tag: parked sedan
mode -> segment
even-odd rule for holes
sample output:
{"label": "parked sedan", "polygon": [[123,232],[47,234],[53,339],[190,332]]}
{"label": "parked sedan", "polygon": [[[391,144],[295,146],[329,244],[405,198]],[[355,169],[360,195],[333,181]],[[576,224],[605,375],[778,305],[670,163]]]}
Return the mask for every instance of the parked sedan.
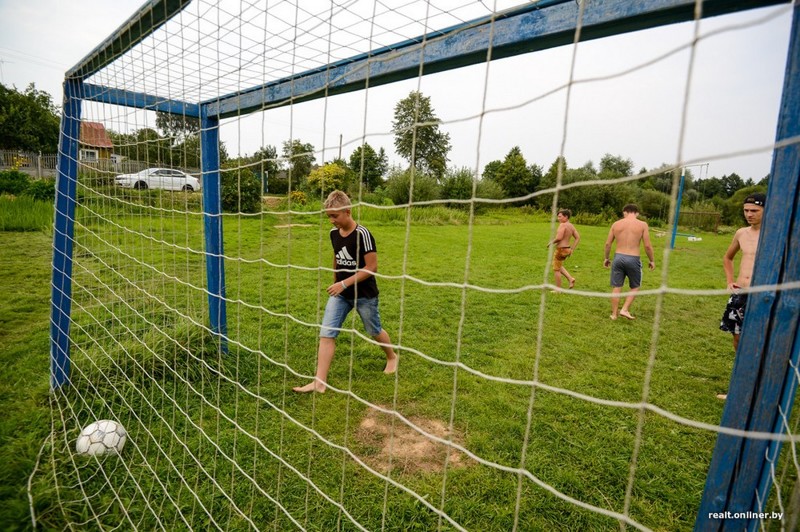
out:
{"label": "parked sedan", "polygon": [[198,191],[202,188],[197,178],[191,175],[176,169],[155,168],[151,168],[132,174],[123,174],[115,177],[115,184],[123,187],[143,190],[148,188],[172,190],[193,191]]}

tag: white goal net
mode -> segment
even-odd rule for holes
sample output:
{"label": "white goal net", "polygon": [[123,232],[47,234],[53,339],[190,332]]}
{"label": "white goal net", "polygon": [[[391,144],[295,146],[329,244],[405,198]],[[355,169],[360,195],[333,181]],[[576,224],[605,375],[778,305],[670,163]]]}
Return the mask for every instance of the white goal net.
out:
{"label": "white goal net", "polygon": [[[80,145],[98,152],[98,161],[78,160],[73,234],[58,234],[72,245],[69,335],[69,385],[54,387],[52,431],[30,483],[34,524],[56,528],[394,530],[688,529],[695,521],[718,434],[744,434],[719,426],[734,359],[730,336],[717,328],[727,298],[721,261],[733,232],[681,241],[674,251],[652,232],[657,269],[645,272],[632,320],[609,320],[608,271],[602,267],[605,237],[627,199],[646,209],[654,229],[666,231],[674,217],[681,168],[708,163],[719,175],[754,164],[753,187],[769,172],[791,14],[789,5],[702,19],[704,2],[690,3],[687,22],[618,36],[600,21],[603,2],[407,1],[198,1],[176,10],[172,2],[149,2],[135,22],[119,31],[134,43],[110,40],[90,60],[101,66],[81,79]],[[397,373],[384,375],[385,355],[354,312],[343,325],[324,395],[291,391],[314,378],[321,325],[333,273],[329,221],[321,203],[333,187],[345,190],[353,201],[352,215],[377,241],[381,321],[400,360]],[[794,420],[785,415],[778,435],[748,432],[749,441],[784,441],[781,461],[772,455],[771,498],[761,502],[764,527],[792,527],[797,473]],[[557,208],[571,205],[582,243],[564,266],[577,279],[574,288],[557,289],[552,277]],[[99,419],[117,420],[128,432],[120,455],[86,456],[74,451],[82,428]],[[427,101],[433,120],[412,126],[414,169],[399,146],[398,110],[411,94],[422,95],[411,115],[423,117]],[[767,89],[737,92],[736,102],[722,102],[717,92],[758,64],[779,80]],[[714,53],[775,34],[764,48],[776,58],[741,56],[720,67]],[[772,114],[742,125],[733,116],[757,114],[764,99],[774,102]],[[716,131],[740,127],[753,135],[715,140]],[[422,150],[430,130],[441,134],[432,152]],[[525,30],[546,35],[542,40],[514,41]],[[164,22],[157,13],[178,10]],[[488,47],[469,48],[481,37]]]}

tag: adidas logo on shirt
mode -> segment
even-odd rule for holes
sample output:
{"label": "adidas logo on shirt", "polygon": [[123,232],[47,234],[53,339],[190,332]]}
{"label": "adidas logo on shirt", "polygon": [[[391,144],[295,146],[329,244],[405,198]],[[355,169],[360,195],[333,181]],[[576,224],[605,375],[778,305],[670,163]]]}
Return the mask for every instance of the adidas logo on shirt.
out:
{"label": "adidas logo on shirt", "polygon": [[346,247],[343,247],[340,252],[336,254],[336,261],[337,265],[344,266],[349,266],[353,267],[357,266],[357,263],[349,253]]}

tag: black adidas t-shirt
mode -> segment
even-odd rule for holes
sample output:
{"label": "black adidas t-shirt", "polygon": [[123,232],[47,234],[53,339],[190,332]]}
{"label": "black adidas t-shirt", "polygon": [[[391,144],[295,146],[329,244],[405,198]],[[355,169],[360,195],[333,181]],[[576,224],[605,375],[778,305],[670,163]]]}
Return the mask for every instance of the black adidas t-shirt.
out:
{"label": "black adidas t-shirt", "polygon": [[[338,283],[355,274],[356,268],[363,269],[366,264],[364,256],[368,254],[377,252],[375,241],[369,230],[358,224],[355,229],[346,237],[342,237],[338,228],[333,228],[330,232],[331,243],[333,247],[335,264],[335,276]],[[372,298],[377,297],[379,293],[376,280],[373,275],[358,283],[358,298]],[[341,296],[347,299],[354,299],[356,295],[355,286],[350,286],[342,292]]]}

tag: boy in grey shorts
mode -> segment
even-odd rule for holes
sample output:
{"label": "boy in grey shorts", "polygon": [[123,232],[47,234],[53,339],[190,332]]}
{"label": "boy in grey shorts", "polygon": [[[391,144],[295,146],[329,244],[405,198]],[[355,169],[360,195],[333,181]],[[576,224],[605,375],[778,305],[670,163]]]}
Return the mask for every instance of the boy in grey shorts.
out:
{"label": "boy in grey shorts", "polygon": [[628,278],[630,289],[637,289],[640,287],[642,278],[642,263],[640,257],[616,253],[611,264],[611,287],[622,288],[626,277]]}
{"label": "boy in grey shorts", "polygon": [[[639,210],[635,204],[628,204],[623,209],[623,218],[612,225],[605,246],[604,268],[612,267],[610,284],[612,288],[611,313],[610,318],[615,321],[619,315],[631,320],[636,319],[630,313],[630,308],[641,285],[642,273],[642,264],[640,258],[640,245],[643,244],[649,260],[649,269],[653,270],[655,266],[653,249],[649,235],[649,229],[647,223],[638,220]],[[625,277],[629,280],[630,292],[618,313],[619,300]],[[612,245],[616,240],[616,249],[613,264],[609,258]]]}

